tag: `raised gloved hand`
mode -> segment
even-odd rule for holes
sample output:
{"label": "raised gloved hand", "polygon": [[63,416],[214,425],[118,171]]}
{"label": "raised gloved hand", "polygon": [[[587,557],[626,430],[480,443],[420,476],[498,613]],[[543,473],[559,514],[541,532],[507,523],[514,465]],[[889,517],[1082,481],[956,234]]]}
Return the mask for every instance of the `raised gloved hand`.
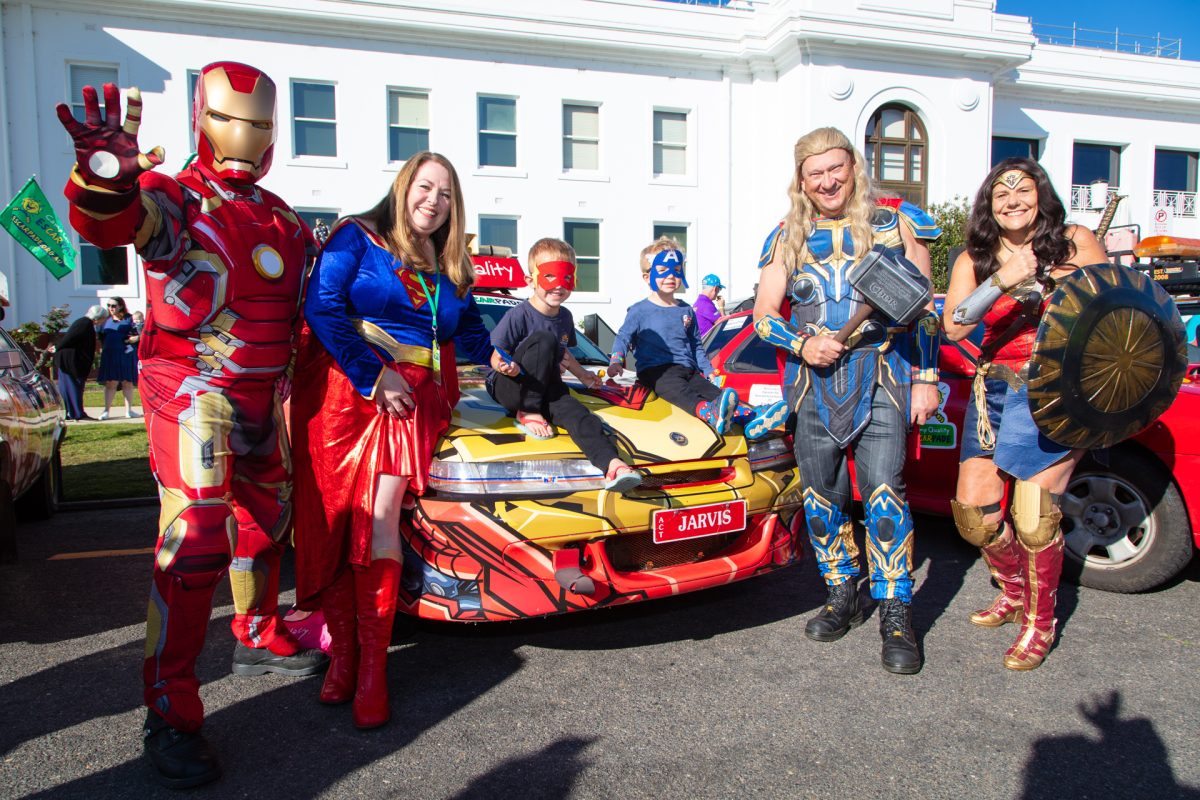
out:
{"label": "raised gloved hand", "polygon": [[163,147],[155,147],[145,154],[140,151],[137,136],[140,125],[142,104],[140,90],[134,87],[129,90],[127,98],[128,108],[124,125],[120,121],[120,100],[118,87],[112,83],[103,85],[105,104],[105,116],[102,121],[96,88],[87,85],[83,89],[85,121],[80,122],[74,118],[68,105],[61,102],[56,108],[59,119],[74,141],[79,173],[88,184],[117,192],[124,192],[134,187],[140,174],[162,163],[165,155]]}

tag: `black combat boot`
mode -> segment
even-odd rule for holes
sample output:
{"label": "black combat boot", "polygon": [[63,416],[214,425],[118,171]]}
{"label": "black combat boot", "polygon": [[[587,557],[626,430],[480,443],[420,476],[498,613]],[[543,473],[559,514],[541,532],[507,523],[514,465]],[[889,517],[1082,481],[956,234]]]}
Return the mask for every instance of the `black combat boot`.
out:
{"label": "black combat boot", "polygon": [[155,712],[149,710],[143,730],[144,750],[146,756],[156,769],[159,781],[168,788],[177,789],[191,788],[208,783],[220,777],[220,770],[215,757],[201,732],[188,733],[177,730]]}
{"label": "black combat boot", "polygon": [[892,673],[911,674],[919,672],[922,666],[922,659],[917,646],[911,622],[911,605],[897,599],[885,599],[880,602],[878,608],[881,636],[883,641],[881,659],[884,669]]}
{"label": "black combat boot", "polygon": [[805,627],[805,635],[811,639],[823,642],[831,642],[840,639],[852,628],[862,623],[863,617],[859,604],[857,588],[854,579],[849,579],[828,588],[828,597],[825,606],[813,617],[808,620]]}

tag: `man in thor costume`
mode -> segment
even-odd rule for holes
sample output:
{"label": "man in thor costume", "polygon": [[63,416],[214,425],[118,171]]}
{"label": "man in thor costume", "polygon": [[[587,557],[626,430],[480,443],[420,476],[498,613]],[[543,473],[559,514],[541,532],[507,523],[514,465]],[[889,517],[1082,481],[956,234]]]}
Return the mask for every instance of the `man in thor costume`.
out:
{"label": "man in thor costume", "polygon": [[173,179],[151,170],[164,159],[161,147],[142,154],[137,139],[141,116],[140,91],[129,89],[126,123],[121,124],[119,91],[113,83],[104,85],[104,118],[93,86],[83,88],[85,121],[75,120],[65,103],[58,106],[59,119],[73,139],[78,160],[65,189],[72,223],[84,238],[102,249],[133,243],[144,260],[149,306],[139,349],[141,393],[149,438],[150,464],[160,487],[161,513],[147,628],[144,699],[149,709],[144,730],[144,750],[165,784],[175,789],[199,785],[219,777],[218,765],[200,732],[204,714],[193,665],[203,645],[216,585],[228,570],[235,602],[233,671],[238,675],[316,673],[327,663],[320,651],[302,649],[283,626],[277,603],[280,555],[291,525],[291,464],[279,404],[288,387],[304,272],[315,245],[306,226],[283,200],[255,186],[270,168],[275,135],[275,85],[261,70],[231,61],[207,65],[199,75],[192,113],[199,155]]}

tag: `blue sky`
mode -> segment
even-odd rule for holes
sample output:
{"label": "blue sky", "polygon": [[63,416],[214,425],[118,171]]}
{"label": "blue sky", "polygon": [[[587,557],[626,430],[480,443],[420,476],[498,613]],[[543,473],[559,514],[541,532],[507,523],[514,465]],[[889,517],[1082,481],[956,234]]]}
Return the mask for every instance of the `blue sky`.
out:
{"label": "blue sky", "polygon": [[1141,35],[1151,37],[1159,33],[1165,38],[1182,39],[1182,58],[1190,60],[1200,60],[1200,0],[1144,0],[1140,2],[1127,0],[1060,0],[1054,3],[1043,0],[997,0],[997,12],[1027,16],[1035,22],[1069,27],[1073,22],[1084,28]]}

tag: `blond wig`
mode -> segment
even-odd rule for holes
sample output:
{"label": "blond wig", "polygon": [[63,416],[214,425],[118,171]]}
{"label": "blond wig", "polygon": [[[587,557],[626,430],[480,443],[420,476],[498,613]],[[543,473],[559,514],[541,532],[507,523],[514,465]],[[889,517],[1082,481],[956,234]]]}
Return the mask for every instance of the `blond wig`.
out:
{"label": "blond wig", "polygon": [[873,244],[872,218],[875,204],[870,181],[865,170],[865,160],[841,130],[831,127],[823,127],[809,132],[796,142],[794,150],[795,169],[789,187],[791,206],[786,219],[786,238],[783,244],[784,264],[791,269],[804,262],[808,254],[807,242],[815,220],[821,215],[803,190],[802,167],[806,159],[837,149],[845,150],[851,157],[854,188],[844,210],[844,216],[850,220],[850,230],[855,254],[864,254]]}

